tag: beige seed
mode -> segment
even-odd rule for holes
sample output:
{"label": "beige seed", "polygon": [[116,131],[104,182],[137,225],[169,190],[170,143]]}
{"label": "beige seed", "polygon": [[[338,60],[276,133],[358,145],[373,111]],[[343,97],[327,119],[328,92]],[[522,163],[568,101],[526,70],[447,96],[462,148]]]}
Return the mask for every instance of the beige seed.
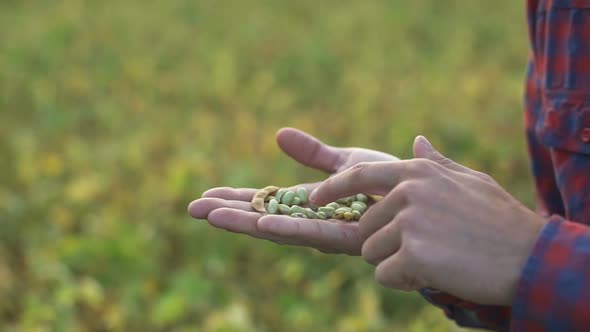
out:
{"label": "beige seed", "polygon": [[257,211],[259,212],[266,213],[266,210],[264,206],[265,198],[279,189],[279,187],[273,186],[267,186],[261,190],[256,193],[255,194],[251,202],[251,206]]}

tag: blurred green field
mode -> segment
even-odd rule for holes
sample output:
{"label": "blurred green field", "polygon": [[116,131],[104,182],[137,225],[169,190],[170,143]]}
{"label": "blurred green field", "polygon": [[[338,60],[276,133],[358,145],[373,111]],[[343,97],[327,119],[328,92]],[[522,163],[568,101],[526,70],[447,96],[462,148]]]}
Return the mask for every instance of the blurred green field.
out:
{"label": "blurred green field", "polygon": [[490,174],[529,206],[533,199],[525,147],[521,106],[523,76],[528,44],[522,1],[426,0],[387,1],[187,0],[152,1],[2,0],[0,6],[0,326],[7,331],[454,331],[460,330],[417,295],[386,290],[374,284],[371,267],[358,258],[326,255],[309,249],[285,247],[220,231],[187,216],[186,205],[208,188],[216,186],[259,187],[272,183],[284,186],[323,179],[321,173],[303,168],[281,154],[274,141],[274,132],[282,126],[299,127],[334,145],[367,147],[410,158],[413,138],[422,133],[441,151],[457,161]]}

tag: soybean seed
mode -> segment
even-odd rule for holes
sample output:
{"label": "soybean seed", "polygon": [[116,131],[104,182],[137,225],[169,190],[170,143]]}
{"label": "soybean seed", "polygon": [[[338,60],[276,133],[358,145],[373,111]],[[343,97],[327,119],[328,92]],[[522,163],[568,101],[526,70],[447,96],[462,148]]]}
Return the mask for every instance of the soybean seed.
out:
{"label": "soybean seed", "polygon": [[306,215],[311,219],[317,219],[317,213],[312,210],[313,209],[308,208],[304,211],[306,211]]}
{"label": "soybean seed", "polygon": [[292,204],[293,200],[295,197],[295,193],[291,191],[286,191],[288,192],[284,193],[282,198],[281,201],[283,204],[290,205]]}
{"label": "soybean seed", "polygon": [[306,214],[306,212],[305,208],[295,205],[290,207],[290,214],[299,213]]}
{"label": "soybean seed", "polygon": [[283,204],[279,204],[278,206],[278,210],[283,214],[288,215],[290,214],[290,207],[287,205]]}
{"label": "soybean seed", "polygon": [[287,189],[282,188],[278,190],[275,194],[276,200],[279,202],[281,202],[282,196],[285,194],[286,190]]}
{"label": "soybean seed", "polygon": [[318,210],[319,213],[323,213],[328,217],[332,217],[335,211],[335,209],[331,207],[327,207],[327,206],[325,207],[319,207]]}
{"label": "soybean seed", "polygon": [[278,208],[279,203],[278,203],[276,199],[274,199],[274,198],[270,200],[268,204],[267,211],[270,214],[277,214]]}
{"label": "soybean seed", "polygon": [[357,194],[355,198],[357,202],[358,201],[366,203],[368,201],[368,197],[365,195],[361,193],[360,193],[358,194]]}
{"label": "soybean seed", "polygon": [[302,204],[304,204],[308,202],[309,201],[308,194],[307,190],[305,188],[301,187],[297,189],[296,193],[297,195],[300,199]]}
{"label": "soybean seed", "polygon": [[355,220],[360,220],[361,216],[361,212],[357,211],[358,210],[353,210],[352,213]]}

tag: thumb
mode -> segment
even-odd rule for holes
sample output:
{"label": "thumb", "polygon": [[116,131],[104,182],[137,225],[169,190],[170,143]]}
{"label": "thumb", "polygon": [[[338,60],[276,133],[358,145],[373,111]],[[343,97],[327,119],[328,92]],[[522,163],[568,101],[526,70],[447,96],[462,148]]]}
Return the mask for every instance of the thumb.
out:
{"label": "thumb", "polygon": [[295,128],[281,128],[276,135],[276,139],[279,146],[285,153],[298,162],[306,166],[330,173],[335,172],[338,167],[340,153],[339,149],[325,144],[315,137]]}
{"label": "thumb", "polygon": [[414,157],[417,158],[423,158],[428,159],[437,163],[451,170],[476,176],[488,181],[489,176],[485,174],[478,172],[457,163],[441,154],[439,151],[437,151],[425,137],[420,135],[416,137],[413,147]]}

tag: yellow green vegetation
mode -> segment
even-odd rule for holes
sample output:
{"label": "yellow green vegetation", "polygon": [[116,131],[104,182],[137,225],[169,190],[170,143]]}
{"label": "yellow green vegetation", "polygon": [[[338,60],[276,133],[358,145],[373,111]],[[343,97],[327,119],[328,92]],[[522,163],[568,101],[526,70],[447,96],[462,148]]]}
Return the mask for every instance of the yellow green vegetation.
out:
{"label": "yellow green vegetation", "polygon": [[278,150],[271,134],[284,125],[302,128],[334,145],[368,147],[405,157],[411,157],[411,144],[416,134],[425,134],[445,155],[474,168],[491,174],[521,200],[533,202],[522,128],[521,96],[527,44],[523,1],[425,0],[390,1],[240,0],[193,1],[93,0],[20,1],[0,0],[0,324],[2,330],[35,331],[455,331],[453,325],[417,295],[385,290],[374,283],[373,268],[359,258],[327,255],[311,250],[282,246],[221,231],[188,217],[185,206],[209,187],[227,186],[259,188],[271,182],[287,186],[324,179],[323,175],[295,164]]}

